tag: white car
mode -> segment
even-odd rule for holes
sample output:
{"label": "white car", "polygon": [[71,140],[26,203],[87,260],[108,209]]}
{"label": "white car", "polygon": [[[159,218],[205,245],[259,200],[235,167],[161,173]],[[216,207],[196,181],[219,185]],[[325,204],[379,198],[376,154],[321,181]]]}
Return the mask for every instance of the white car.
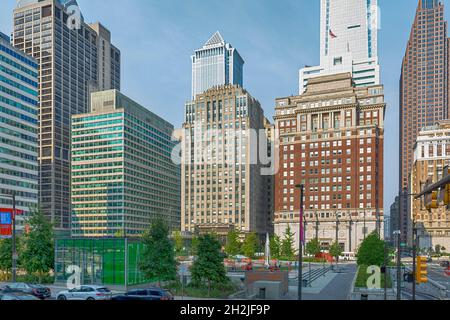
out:
{"label": "white car", "polygon": [[107,288],[103,286],[85,285],[79,287],[68,290],[61,291],[57,295],[57,300],[110,300],[112,297],[112,292]]}

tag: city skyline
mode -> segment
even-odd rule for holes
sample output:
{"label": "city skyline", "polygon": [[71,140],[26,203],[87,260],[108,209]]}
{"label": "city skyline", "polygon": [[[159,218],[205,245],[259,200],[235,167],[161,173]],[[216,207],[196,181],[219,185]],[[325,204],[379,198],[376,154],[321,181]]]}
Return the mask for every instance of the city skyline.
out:
{"label": "city skyline", "polygon": [[[87,22],[101,21],[113,34],[113,41],[122,51],[122,75],[123,91],[177,127],[181,126],[183,118],[183,106],[189,96],[191,85],[190,73],[191,63],[189,58],[194,50],[217,30],[237,48],[245,61],[246,88],[260,101],[267,117],[272,119],[276,97],[296,94],[298,90],[298,70],[306,64],[319,64],[320,3],[309,1],[284,1],[283,6],[269,2],[262,4],[258,1],[235,1],[241,9],[236,12],[233,5],[216,2],[206,4],[181,3],[177,1],[129,1],[125,3],[117,0],[110,2],[78,0],[79,5]],[[385,87],[386,100],[388,107],[386,118],[386,136],[398,136],[398,83],[400,76],[402,58],[418,1],[406,0],[393,1],[380,0],[378,4],[381,9],[381,29],[379,33],[379,56],[382,69],[381,79]],[[395,159],[387,158],[385,177],[385,208],[389,208],[397,193],[398,163],[397,159],[398,139],[386,139],[386,154],[394,155]],[[12,21],[11,12],[16,4],[14,0],[7,0],[0,15],[0,29],[8,35],[11,31]],[[143,30],[147,32],[147,40],[139,41],[129,35]],[[221,16],[213,15],[214,19],[204,19],[208,12],[221,12]],[[404,12],[404,19],[398,19],[397,12]],[[299,14],[302,16],[301,25],[297,23]],[[266,22],[284,20],[282,24]],[[230,18],[240,23],[229,24]],[[125,11],[130,12],[126,17],[121,14]],[[146,70],[145,74],[139,74],[139,70]],[[176,21],[167,17],[169,13]],[[157,86],[158,90],[147,90]],[[173,92],[181,92],[174,97]],[[172,97],[168,103],[167,96]],[[196,20],[202,23],[191,23]],[[145,48],[151,49],[150,54]]]}

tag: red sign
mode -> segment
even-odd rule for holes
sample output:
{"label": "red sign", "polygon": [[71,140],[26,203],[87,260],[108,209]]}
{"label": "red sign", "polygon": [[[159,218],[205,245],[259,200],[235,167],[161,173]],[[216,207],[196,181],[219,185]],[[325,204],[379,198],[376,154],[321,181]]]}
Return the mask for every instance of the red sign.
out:
{"label": "red sign", "polygon": [[[15,217],[13,214],[13,209],[9,208],[0,208],[0,238],[11,238],[12,236],[12,226],[13,220]],[[23,215],[23,210],[20,210],[16,209],[16,215]]]}
{"label": "red sign", "polygon": [[12,226],[10,225],[0,225],[0,238],[10,238],[12,235]]}

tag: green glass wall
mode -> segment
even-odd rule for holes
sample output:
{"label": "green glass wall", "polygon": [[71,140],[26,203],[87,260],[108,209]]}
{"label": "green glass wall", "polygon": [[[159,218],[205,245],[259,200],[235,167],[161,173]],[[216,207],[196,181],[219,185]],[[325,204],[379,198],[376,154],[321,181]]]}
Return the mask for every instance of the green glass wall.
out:
{"label": "green glass wall", "polygon": [[133,286],[151,282],[146,279],[139,269],[140,257],[144,248],[143,244],[133,240],[119,238],[115,239],[106,238],[104,239],[62,239],[56,240],[55,255],[55,274],[57,283],[67,282],[71,274],[67,273],[67,268],[72,265],[77,266],[81,268],[81,284],[92,284],[109,286]]}

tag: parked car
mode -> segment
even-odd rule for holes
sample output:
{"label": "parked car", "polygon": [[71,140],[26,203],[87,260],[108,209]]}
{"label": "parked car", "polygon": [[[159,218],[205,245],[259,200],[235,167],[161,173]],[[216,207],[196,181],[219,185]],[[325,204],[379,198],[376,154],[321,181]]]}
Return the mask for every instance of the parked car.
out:
{"label": "parked car", "polygon": [[112,296],[111,292],[108,288],[103,286],[87,285],[82,286],[67,290],[62,291],[57,294],[57,300],[110,300]]}
{"label": "parked car", "polygon": [[0,301],[35,301],[41,300],[33,295],[20,292],[4,291],[0,291]]}
{"label": "parked car", "polygon": [[128,301],[132,300],[149,301],[156,301],[171,300],[175,300],[172,294],[166,290],[159,288],[150,288],[148,289],[140,289],[132,290],[124,294],[125,295],[120,295],[112,297],[112,300],[119,301]]}
{"label": "parked car", "polygon": [[449,268],[450,266],[450,261],[441,261],[440,264],[441,267],[445,268]]}
{"label": "parked car", "polygon": [[3,291],[8,292],[19,292],[32,295],[42,300],[47,299],[51,297],[51,292],[50,288],[37,284],[17,283],[12,283],[8,284],[3,287]]}

